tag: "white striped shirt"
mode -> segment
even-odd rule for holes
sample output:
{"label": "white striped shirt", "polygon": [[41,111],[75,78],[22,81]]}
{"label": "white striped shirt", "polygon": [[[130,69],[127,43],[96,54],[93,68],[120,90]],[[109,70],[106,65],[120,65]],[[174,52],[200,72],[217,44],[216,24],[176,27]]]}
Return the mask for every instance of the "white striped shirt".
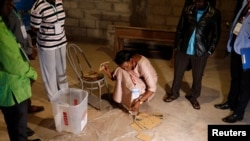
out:
{"label": "white striped shirt", "polygon": [[[55,5],[51,4],[45,0],[37,0],[34,4],[31,10],[31,26],[35,28],[38,28],[39,30],[37,34],[37,42],[38,46],[43,48],[44,49],[53,49],[63,46],[61,45],[66,45],[67,42],[64,29],[65,16],[65,12],[63,8],[62,0],[55,0]],[[56,34],[55,25],[58,24],[59,22],[61,26],[61,30],[60,33]]]}

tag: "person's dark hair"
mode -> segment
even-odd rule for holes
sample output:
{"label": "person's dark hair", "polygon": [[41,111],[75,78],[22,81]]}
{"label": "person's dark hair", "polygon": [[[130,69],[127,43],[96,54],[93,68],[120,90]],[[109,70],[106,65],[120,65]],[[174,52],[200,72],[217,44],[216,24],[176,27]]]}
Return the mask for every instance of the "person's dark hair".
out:
{"label": "person's dark hair", "polygon": [[129,61],[135,53],[132,51],[126,50],[122,50],[118,52],[117,51],[114,61],[117,65],[121,65],[125,62]]}

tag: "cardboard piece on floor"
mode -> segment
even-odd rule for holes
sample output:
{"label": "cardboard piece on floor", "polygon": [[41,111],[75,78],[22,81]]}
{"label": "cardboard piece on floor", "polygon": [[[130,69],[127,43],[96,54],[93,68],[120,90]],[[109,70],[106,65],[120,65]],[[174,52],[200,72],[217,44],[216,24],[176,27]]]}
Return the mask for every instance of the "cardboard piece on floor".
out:
{"label": "cardboard piece on floor", "polygon": [[149,135],[144,133],[140,133],[136,136],[139,140],[140,139],[144,141],[151,141],[152,137]]}
{"label": "cardboard piece on floor", "polygon": [[135,123],[133,122],[130,126],[137,131],[140,132],[142,131],[142,128]]}
{"label": "cardboard piece on floor", "polygon": [[164,118],[164,115],[160,113],[158,113],[150,114],[150,115],[146,113],[139,113],[135,118],[132,124],[130,124],[131,127],[140,133],[135,137],[144,141],[151,141],[152,137],[149,135],[142,133],[141,132],[142,131],[146,129],[147,131],[147,129],[151,129],[160,124],[162,119]]}
{"label": "cardboard piece on floor", "polygon": [[142,129],[151,129],[156,126],[160,124],[161,123],[161,119],[160,118],[153,115],[149,115],[145,113],[141,113],[137,116],[136,117],[134,121],[139,127],[142,127]]}

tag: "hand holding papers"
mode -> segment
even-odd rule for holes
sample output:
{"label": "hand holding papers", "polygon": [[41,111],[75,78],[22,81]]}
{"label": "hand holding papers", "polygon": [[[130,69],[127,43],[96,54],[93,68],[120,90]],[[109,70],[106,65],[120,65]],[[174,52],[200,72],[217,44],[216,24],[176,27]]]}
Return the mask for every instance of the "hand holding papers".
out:
{"label": "hand holding papers", "polygon": [[109,61],[107,61],[102,63],[101,63],[99,68],[99,72],[100,71],[104,70],[106,65],[108,65]]}

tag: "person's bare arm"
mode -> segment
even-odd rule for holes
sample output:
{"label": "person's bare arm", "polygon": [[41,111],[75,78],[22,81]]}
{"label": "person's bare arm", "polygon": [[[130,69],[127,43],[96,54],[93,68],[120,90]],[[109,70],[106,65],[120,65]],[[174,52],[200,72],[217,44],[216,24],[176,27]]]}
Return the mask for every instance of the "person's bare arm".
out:
{"label": "person's bare arm", "polygon": [[138,112],[139,110],[140,105],[144,103],[144,102],[148,100],[148,98],[154,93],[151,91],[146,91],[145,93],[140,96],[140,97],[133,101],[132,106],[131,104],[131,109],[130,110],[134,112]]}
{"label": "person's bare arm", "polygon": [[113,71],[111,72],[108,66],[109,65],[104,65],[104,69],[103,70],[112,81],[116,80],[117,79],[113,77]]}

